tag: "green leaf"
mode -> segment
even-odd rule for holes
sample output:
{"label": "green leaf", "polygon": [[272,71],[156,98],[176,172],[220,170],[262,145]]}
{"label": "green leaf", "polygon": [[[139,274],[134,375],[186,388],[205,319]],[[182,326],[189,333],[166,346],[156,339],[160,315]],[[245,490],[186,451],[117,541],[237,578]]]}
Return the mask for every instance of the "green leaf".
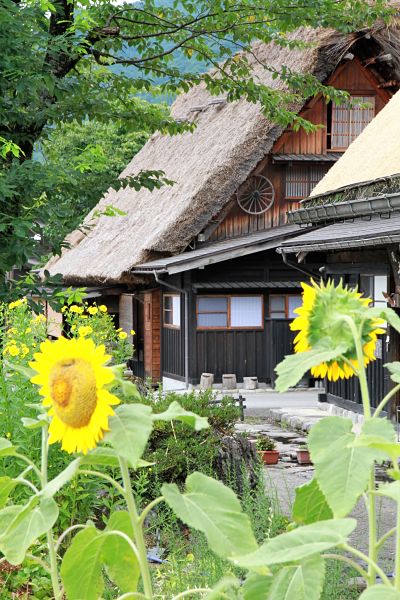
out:
{"label": "green leaf", "polygon": [[307,371],[320,363],[335,359],[345,351],[347,347],[345,344],[341,344],[337,348],[329,350],[318,348],[308,351],[286,356],[284,359],[275,369],[278,376],[275,383],[275,389],[280,392],[286,391],[291,387],[295,386]]}
{"label": "green leaf", "polygon": [[21,417],[21,421],[24,427],[30,429],[35,429],[45,427],[47,426],[47,416],[45,415],[39,415],[39,419],[34,419],[26,417]]}
{"label": "green leaf", "polygon": [[39,537],[47,532],[54,524],[58,517],[58,507],[54,500],[50,498],[43,498],[38,505],[36,497],[35,500],[31,500],[26,506],[13,506],[7,507],[0,511],[0,550],[11,564],[17,565],[23,561],[26,553],[29,548]]}
{"label": "green leaf", "polygon": [[39,495],[46,498],[50,498],[54,496],[59,490],[77,474],[81,462],[81,458],[77,458],[70,463],[67,467],[52,480],[47,483],[41,491]]}
{"label": "green leaf", "polygon": [[[236,577],[228,575],[230,576],[223,577],[216,585],[214,585],[211,591],[207,593],[207,595],[202,597],[205,600],[221,600],[221,598],[230,597],[228,593],[238,590],[240,586],[240,581]],[[231,596],[236,598],[236,593],[235,596]]]}
{"label": "green leaf", "polygon": [[17,481],[7,476],[2,476],[4,477],[0,477],[0,508],[3,508],[7,502],[10,494],[15,487],[18,483]]}
{"label": "green leaf", "polygon": [[368,318],[381,318],[388,322],[393,328],[400,332],[400,318],[392,308],[386,307],[373,307],[368,310]]}
{"label": "green leaf", "polygon": [[29,367],[24,366],[20,364],[12,363],[8,361],[5,361],[6,366],[11,370],[17,371],[17,372],[21,374],[28,380],[29,380],[37,374],[35,370]]}
{"label": "green leaf", "polygon": [[400,503],[400,481],[396,481],[380,485],[376,493],[379,495],[388,497],[399,503]]}
{"label": "green leaf", "polygon": [[124,379],[122,379],[120,383],[122,389],[122,393],[124,397],[131,398],[131,399],[135,398],[136,400],[141,401],[142,397],[139,392],[136,385],[132,382],[128,380]]}
{"label": "green leaf", "polygon": [[314,477],[310,482],[296,488],[295,494],[295,498],[292,517],[295,522],[302,525],[310,524],[319,521],[331,519],[333,518],[333,513],[327,502],[325,497],[320,488],[317,481]]}
{"label": "green leaf", "polygon": [[400,362],[396,361],[397,362],[386,363],[383,367],[387,368],[390,373],[391,378],[394,382],[399,383],[400,383]]}
{"label": "green leaf", "polygon": [[17,449],[7,438],[0,438],[0,458],[3,457],[16,455]]}
{"label": "green leaf", "polygon": [[105,438],[113,447],[119,456],[123,457],[130,463],[131,467],[136,468],[138,460],[141,458],[152,430],[153,423],[151,407],[141,404],[133,404],[129,405],[122,405],[116,409],[115,415],[110,418],[109,423],[110,430]]}
{"label": "green leaf", "polygon": [[220,482],[203,474],[196,472],[188,476],[186,480],[186,493],[181,493],[175,484],[164,484],[161,489],[167,503],[181,520],[188,525],[204,533],[210,547],[215,553],[224,558],[230,558],[251,552],[257,548],[257,543],[253,534],[248,516],[243,512],[239,501],[234,492]]}
{"label": "green leaf", "polygon": [[357,448],[351,447],[356,437],[352,431],[353,424],[351,420],[333,416],[324,418],[314,425],[310,431],[308,438],[308,445],[315,470],[315,475],[320,488],[333,512],[335,517],[342,517],[348,515],[367,486],[371,470],[377,451],[367,448]]}
{"label": "green leaf", "polygon": [[396,441],[396,433],[392,423],[386,419],[373,418],[366,421],[363,426],[361,434],[357,436],[350,446],[356,448],[368,448],[374,451],[376,460],[385,460],[388,456],[394,461],[400,454],[400,445]]}
{"label": "green leaf", "polygon": [[270,592],[268,596],[268,600],[318,600],[322,592],[325,573],[325,566],[324,561],[320,556],[316,555],[309,558],[296,565],[289,565],[282,568],[274,577]]}
{"label": "green leaf", "polygon": [[102,574],[102,564],[101,555],[104,538],[101,541],[101,533],[93,526],[89,526],[75,535],[63,558],[60,572],[68,600],[98,600],[102,595],[104,588],[104,584]]}
{"label": "green leaf", "polygon": [[400,592],[391,587],[384,585],[374,585],[363,592],[359,598],[359,600],[400,600]]}
{"label": "green leaf", "polygon": [[242,587],[243,600],[267,600],[269,591],[271,587],[273,580],[272,576],[265,576],[254,572],[250,572],[246,578]]}
{"label": "green leaf", "polygon": [[209,427],[207,418],[199,416],[194,413],[190,411],[185,410],[177,401],[173,401],[170,405],[167,410],[161,413],[153,413],[153,421],[160,420],[165,421],[178,420],[191,426],[197,431]]}
{"label": "green leaf", "polygon": [[105,531],[100,531],[90,525],[76,535],[64,556],[61,568],[61,575],[68,600],[98,600],[104,589],[102,570],[104,566],[109,576],[120,588],[122,592],[135,591],[137,586],[140,572],[135,555],[126,540],[116,535],[110,535],[110,531],[121,531],[132,538],[133,534],[128,514],[124,511],[120,511],[111,516]]}
{"label": "green leaf", "polygon": [[118,455],[115,450],[111,448],[103,447],[97,447],[85,455],[81,456],[81,466],[86,465],[95,465],[115,467],[119,467]]}
{"label": "green leaf", "polygon": [[[125,593],[136,590],[140,575],[140,568],[135,555],[125,540],[116,536],[106,538],[103,550],[103,558],[109,578],[116,583],[122,592]],[[106,527],[106,531],[118,530],[124,533],[133,540],[134,534],[129,515],[126,511],[117,511],[112,514]]]}
{"label": "green leaf", "polygon": [[298,561],[322,552],[346,542],[349,535],[355,528],[357,523],[355,519],[333,519],[304,526],[282,534],[266,542],[254,552],[238,557],[234,562],[239,566],[249,569],[258,569],[262,567]]}

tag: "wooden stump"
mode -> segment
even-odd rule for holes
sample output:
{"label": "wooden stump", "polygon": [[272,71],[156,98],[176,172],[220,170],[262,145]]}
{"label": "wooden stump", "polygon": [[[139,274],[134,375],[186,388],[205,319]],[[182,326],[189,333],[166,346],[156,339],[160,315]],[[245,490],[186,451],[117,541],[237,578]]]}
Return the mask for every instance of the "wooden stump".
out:
{"label": "wooden stump", "polygon": [[211,373],[202,373],[200,381],[200,389],[203,390],[211,389],[213,385],[214,381],[214,375]]}

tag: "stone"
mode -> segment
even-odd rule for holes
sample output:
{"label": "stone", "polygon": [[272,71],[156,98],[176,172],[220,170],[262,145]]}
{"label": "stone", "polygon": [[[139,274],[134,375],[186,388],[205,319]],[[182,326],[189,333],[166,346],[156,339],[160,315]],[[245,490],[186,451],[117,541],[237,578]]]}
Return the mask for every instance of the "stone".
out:
{"label": "stone", "polygon": [[237,384],[236,375],[234,374],[223,374],[222,379],[222,385],[223,389],[230,390],[234,390],[237,388]]}
{"label": "stone", "polygon": [[214,381],[214,374],[210,373],[202,373],[200,381],[200,389],[202,390],[211,389],[213,385]]}
{"label": "stone", "polygon": [[254,489],[258,483],[259,462],[255,444],[241,434],[236,436],[225,436],[221,439],[216,460],[215,466],[217,477],[227,484],[234,487],[235,491],[239,494],[243,493],[246,488]]}
{"label": "stone", "polygon": [[258,383],[258,378],[256,377],[243,377],[243,386],[245,390],[253,390],[257,389]]}

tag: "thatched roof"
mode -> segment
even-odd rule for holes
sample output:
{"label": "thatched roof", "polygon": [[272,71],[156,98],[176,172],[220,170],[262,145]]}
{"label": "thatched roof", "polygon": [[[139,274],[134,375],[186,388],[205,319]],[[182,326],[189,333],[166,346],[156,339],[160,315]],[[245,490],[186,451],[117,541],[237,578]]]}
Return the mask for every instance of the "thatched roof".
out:
{"label": "thatched roof", "polygon": [[[227,204],[235,191],[246,179],[260,161],[271,149],[282,130],[264,117],[259,106],[242,100],[231,103],[210,104],[211,97],[202,84],[177,98],[172,108],[173,117],[194,119],[197,126],[193,133],[186,133],[172,137],[155,133],[120,176],[124,177],[135,174],[142,169],[161,169],[176,185],[151,192],[143,189],[138,192],[128,188],[117,191],[110,190],[97,206],[96,210],[111,204],[126,212],[124,217],[99,217],[87,236],[78,230],[67,238],[71,246],[62,256],[51,260],[47,267],[52,274],[61,273],[66,283],[87,284],[126,282],[135,281],[131,271],[134,265],[162,256],[168,256],[180,253]],[[296,32],[295,38],[314,43],[305,49],[292,50],[274,45],[256,44],[253,53],[273,67],[286,66],[295,71],[314,74],[322,82],[329,76],[345,54],[367,31],[343,35],[331,30],[316,30],[302,29]],[[372,30],[371,43],[378,43],[381,50],[393,51],[398,67],[400,63],[398,34],[382,25]],[[261,81],[274,88],[284,88],[281,81],[273,79],[270,72],[263,69],[254,60],[254,71]],[[205,106],[203,111],[191,112],[194,106]],[[85,222],[89,222],[94,218],[91,212]],[[293,108],[300,111],[304,102]]]}
{"label": "thatched roof", "polygon": [[[362,188],[367,189],[371,195],[371,182],[378,180],[387,187],[388,183],[385,178],[400,174],[400,154],[399,150],[400,130],[400,90],[368,125],[349,147],[343,155],[314,188],[310,196],[314,200],[323,194],[328,194],[343,189],[343,195],[347,191],[344,189],[358,187],[363,184]],[[309,203],[305,201],[305,206]]]}

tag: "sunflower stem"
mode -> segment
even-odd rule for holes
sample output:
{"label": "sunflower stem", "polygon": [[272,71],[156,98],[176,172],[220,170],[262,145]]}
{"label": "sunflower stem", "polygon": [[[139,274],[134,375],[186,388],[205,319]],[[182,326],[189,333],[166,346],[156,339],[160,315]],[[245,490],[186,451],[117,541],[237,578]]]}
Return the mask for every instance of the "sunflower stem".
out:
{"label": "sunflower stem", "polygon": [[132,489],[131,481],[127,461],[123,458],[119,456],[119,460],[124,486],[125,498],[134,534],[136,545],[138,550],[140,567],[146,598],[151,599],[153,598],[152,584],[143,532]]}
{"label": "sunflower stem", "polygon": [[[54,600],[62,600],[62,594],[58,575],[57,562],[57,558],[54,541],[52,528],[51,527],[47,533],[47,541],[50,566],[50,573],[54,596]],[[41,474],[42,488],[46,485],[48,480],[48,476],[47,472],[48,468],[48,431],[47,427],[43,427],[42,430]]]}
{"label": "sunflower stem", "polygon": [[[376,516],[375,477],[374,464],[371,468],[368,487],[368,516],[369,538],[369,554],[370,562],[368,562],[368,585],[371,586],[376,582],[378,551]],[[371,418],[371,410],[369,392],[364,359],[363,348],[361,338],[361,330],[358,330],[352,318],[348,316],[344,316],[344,320],[348,325],[352,333],[355,345],[358,365],[358,374],[364,414],[365,419]],[[360,325],[362,330],[363,324]]]}

